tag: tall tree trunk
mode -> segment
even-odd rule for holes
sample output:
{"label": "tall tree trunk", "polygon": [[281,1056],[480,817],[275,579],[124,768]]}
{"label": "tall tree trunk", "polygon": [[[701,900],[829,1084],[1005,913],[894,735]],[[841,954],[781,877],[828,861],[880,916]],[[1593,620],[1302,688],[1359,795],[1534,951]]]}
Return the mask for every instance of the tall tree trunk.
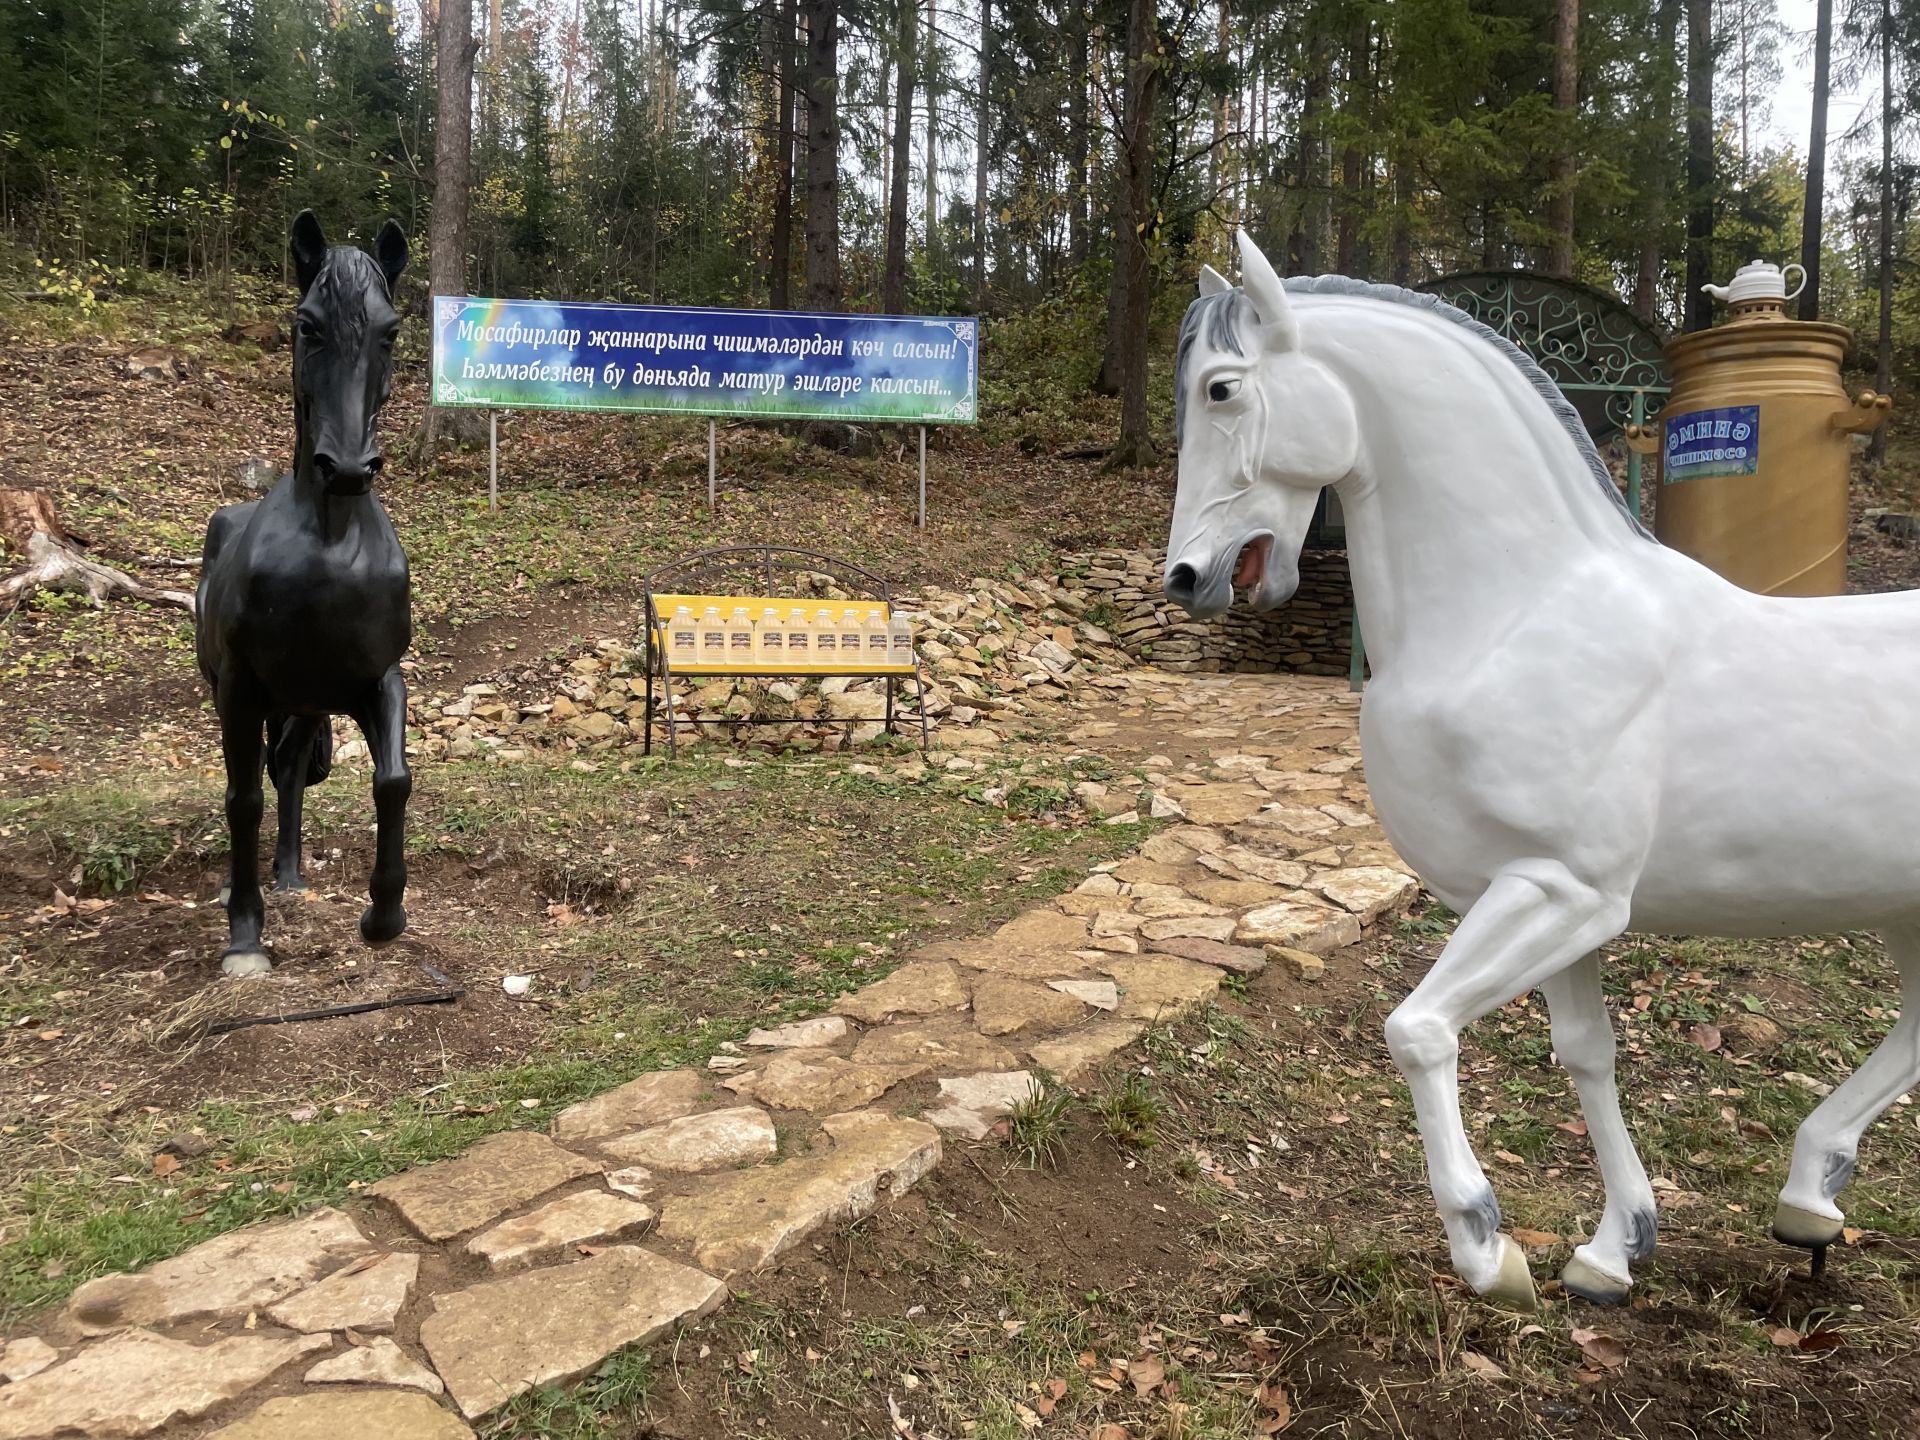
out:
{"label": "tall tree trunk", "polygon": [[769,307],[780,311],[790,306],[790,283],[795,134],[796,42],[797,0],[780,0],[775,59],[778,78],[778,93],[774,147],[774,175],[769,264]]}
{"label": "tall tree trunk", "polygon": [[923,78],[927,116],[925,190],[925,252],[929,279],[937,281],[940,273],[938,204],[938,155],[939,149],[937,95],[938,37],[937,0],[927,0],[928,22],[925,44],[926,51]]}
{"label": "tall tree trunk", "polygon": [[900,0],[897,21],[896,90],[891,151],[891,164],[882,288],[882,309],[892,315],[906,312],[908,201],[913,100],[916,63],[917,0]]}
{"label": "tall tree trunk", "polygon": [[1819,314],[1825,171],[1831,56],[1833,0],[1818,0],[1813,67],[1813,92],[1804,199],[1801,263],[1805,271],[1805,284],[1798,299],[1797,316],[1802,319],[1816,319]]}
{"label": "tall tree trunk", "polygon": [[1573,274],[1574,224],[1575,123],[1578,103],[1578,50],[1579,0],[1558,0],[1552,78],[1552,105],[1561,120],[1561,130],[1548,166],[1549,183],[1548,224],[1550,235],[1545,267],[1548,274],[1570,278]]}
{"label": "tall tree trunk", "polygon": [[1406,140],[1397,137],[1391,144],[1388,159],[1393,195],[1393,213],[1389,278],[1392,283],[1404,287],[1412,282],[1412,225],[1411,221],[1412,187],[1407,173]]}
{"label": "tall tree trunk", "polygon": [[1129,0],[1121,157],[1125,180],[1124,195],[1116,237],[1116,265],[1125,269],[1126,277],[1120,333],[1121,429],[1110,463],[1115,469],[1153,465],[1156,457],[1149,432],[1147,408],[1147,353],[1150,310],[1149,231],[1153,223],[1154,117],[1159,87],[1161,57],[1157,30],[1158,0]]}
{"label": "tall tree trunk", "polygon": [[[1228,188],[1231,154],[1225,139],[1231,124],[1231,88],[1223,85],[1215,103],[1213,127],[1213,144],[1209,154],[1209,196],[1216,203],[1220,202]],[[1218,0],[1217,31],[1217,46],[1223,62],[1231,63],[1230,0]],[[1233,208],[1230,197],[1226,197],[1228,202],[1225,208],[1231,216]]]}
{"label": "tall tree trunk", "polygon": [[1682,0],[1659,0],[1656,16],[1655,62],[1646,78],[1651,88],[1650,117],[1646,130],[1659,147],[1643,191],[1642,232],[1631,308],[1642,319],[1651,323],[1657,316],[1672,185],[1666,143],[1672,133],[1673,107],[1677,76],[1668,64],[1675,51]]}
{"label": "tall tree trunk", "polygon": [[987,149],[990,133],[990,112],[993,51],[992,0],[980,0],[979,68],[976,119],[976,137],[973,243],[974,247],[974,306],[977,312],[985,308],[987,295],[987,227],[988,171]]}
{"label": "tall tree trunk", "polygon": [[1712,48],[1712,0],[1687,0],[1689,25],[1687,69],[1687,156],[1688,228],[1686,266],[1686,330],[1708,329],[1713,322],[1713,301],[1701,288],[1712,280],[1712,245],[1714,226],[1713,189],[1714,171],[1712,90],[1714,71]]}
{"label": "tall tree trunk", "polygon": [[1306,74],[1298,144],[1298,221],[1288,243],[1287,274],[1317,274],[1321,268],[1326,224],[1327,189],[1324,174],[1325,114],[1329,84],[1327,46],[1317,31],[1307,38]]}
{"label": "tall tree trunk", "polygon": [[1363,131],[1370,131],[1366,115],[1369,81],[1371,25],[1364,17],[1357,22],[1349,35],[1347,73],[1347,110],[1354,120],[1342,156],[1342,173],[1335,271],[1346,276],[1356,274],[1359,221],[1368,208],[1364,187],[1363,153],[1358,138]]}
{"label": "tall tree trunk", "polygon": [[1090,88],[1093,83],[1090,52],[1089,23],[1084,0],[1076,0],[1072,8],[1071,53],[1074,65],[1068,105],[1070,185],[1069,190],[1069,259],[1077,270],[1088,259],[1091,226],[1089,161],[1090,141]]}
{"label": "tall tree trunk", "polygon": [[837,99],[838,76],[839,0],[804,0],[808,28],[806,85],[807,121],[806,303],[809,309],[827,311],[838,309],[842,298],[838,212],[838,157],[839,135]]}
{"label": "tall tree trunk", "polygon": [[[1892,366],[1894,202],[1893,137],[1896,114],[1892,85],[1893,74],[1892,49],[1894,38],[1891,0],[1880,0],[1880,41],[1882,81],[1882,165],[1880,182],[1879,251],[1879,316],[1876,389],[1884,395],[1892,388]],[[1871,433],[1869,456],[1876,464],[1885,458],[1887,425],[1882,424]]]}
{"label": "tall tree trunk", "polygon": [[[434,186],[430,224],[429,281],[434,296],[458,296],[468,294],[466,275],[467,229],[470,200],[473,78],[477,41],[473,34],[471,0],[440,0],[436,37],[437,67]],[[480,435],[478,412],[429,406],[420,438],[422,453],[440,436],[469,442]]]}

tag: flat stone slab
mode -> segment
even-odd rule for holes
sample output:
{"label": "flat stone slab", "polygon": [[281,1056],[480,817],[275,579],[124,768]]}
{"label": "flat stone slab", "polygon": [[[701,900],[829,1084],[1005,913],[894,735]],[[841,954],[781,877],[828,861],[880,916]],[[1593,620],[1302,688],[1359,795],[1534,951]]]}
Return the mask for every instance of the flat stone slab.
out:
{"label": "flat stone slab", "polygon": [[601,1172],[599,1164],[566,1150],[544,1136],[524,1131],[509,1131],[482,1139],[462,1157],[413,1169],[373,1185],[367,1192],[391,1205],[412,1229],[429,1241],[442,1241],[479,1227],[569,1181]]}
{"label": "flat stone slab", "polygon": [[621,1137],[602,1141],[599,1148],[624,1164],[639,1164],[651,1169],[698,1172],[756,1163],[772,1156],[778,1145],[775,1127],[767,1114],[756,1106],[740,1106],[688,1116]]}
{"label": "flat stone slab", "polygon": [[661,1222],[661,1236],[690,1245],[701,1266],[725,1276],[758,1269],[826,1224],[853,1221],[871,1212],[883,1196],[899,1194],[938,1165],[941,1154],[939,1130],[924,1122],[872,1112],[832,1115],[822,1122],[832,1149],[725,1177],[705,1192],[667,1207]]}
{"label": "flat stone slab", "polygon": [[10,1383],[25,1379],[53,1365],[59,1358],[59,1352],[39,1337],[24,1337],[8,1343],[0,1354],[0,1379]]}
{"label": "flat stone slab", "polygon": [[976,984],[973,996],[973,1006],[978,1029],[986,1036],[1000,1036],[1027,1029],[1056,1030],[1077,1022],[1085,1015],[1085,1006],[1077,997],[1033,982],[991,975]]}
{"label": "flat stone slab", "polygon": [[927,1111],[922,1118],[944,1130],[952,1131],[974,1140],[982,1139],[989,1133],[994,1123],[1008,1114],[1015,1106],[1035,1094],[1036,1086],[1030,1071],[1020,1070],[1009,1072],[994,1072],[944,1079],[940,1083],[939,1106]]}
{"label": "flat stone slab", "polygon": [[239,1314],[277,1301],[348,1261],[370,1253],[374,1248],[351,1218],[339,1210],[324,1207],[295,1220],[246,1227],[218,1237],[137,1273],[104,1275],[78,1288],[67,1307],[66,1316],[83,1335],[94,1335],[137,1326]]}
{"label": "flat stone slab", "polygon": [[1149,942],[1173,938],[1205,938],[1224,942],[1234,937],[1239,922],[1231,915],[1199,916],[1144,921],[1139,929],[1138,934]]}
{"label": "flat stone slab", "polygon": [[846,1038],[850,1029],[848,1022],[842,1015],[828,1015],[788,1023],[770,1028],[752,1030],[743,1043],[750,1046],[762,1048],[821,1048],[833,1045]]}
{"label": "flat stone slab", "polygon": [[627,1237],[644,1229],[654,1219],[654,1208],[629,1197],[598,1191],[583,1191],[551,1202],[527,1214],[503,1221],[470,1240],[464,1248],[470,1254],[487,1260],[496,1271],[516,1269],[583,1243]]}
{"label": "flat stone slab", "polygon": [[351,1440],[473,1440],[473,1431],[452,1414],[422,1394],[391,1390],[297,1395],[269,1400],[245,1420],[216,1431],[207,1440]]}
{"label": "flat stone slab", "polygon": [[119,1440],[148,1434],[173,1418],[194,1419],[241,1395],[290,1362],[331,1344],[326,1336],[235,1336],[201,1347],[141,1329],[131,1329],[91,1345],[67,1361],[4,1388],[0,1412],[0,1440],[38,1440],[45,1436],[77,1434],[92,1440]]}
{"label": "flat stone slab", "polygon": [[[1243,879],[1222,878],[1197,884],[1193,888],[1194,895],[1210,904],[1232,910],[1242,909],[1284,898],[1299,887],[1300,881],[1277,883],[1264,879]],[[1288,864],[1304,877],[1306,870],[1305,866],[1275,861],[1275,865]],[[1219,856],[1209,856],[1208,860],[1218,862]]]}
{"label": "flat stone slab", "polygon": [[419,1255],[399,1252],[364,1257],[268,1309],[268,1317],[289,1328],[309,1333],[352,1329],[374,1333],[389,1332],[418,1279]]}
{"label": "flat stone slab", "polygon": [[1084,944],[1088,933],[1086,918],[1050,909],[1036,909],[1025,913],[1001,926],[992,937],[991,943],[1003,953],[1028,953],[1070,950]]}
{"label": "flat stone slab", "polygon": [[1221,783],[1196,786],[1181,786],[1167,792],[1189,820],[1198,825],[1226,825],[1244,820],[1256,813],[1266,801],[1265,791],[1252,785]]}
{"label": "flat stone slab", "polygon": [[1357,916],[1363,925],[1371,923],[1383,913],[1408,905],[1419,893],[1418,882],[1401,872],[1380,866],[1357,866],[1321,874],[1315,879],[1314,887],[1323,895]]}
{"label": "flat stone slab", "polygon": [[1262,949],[1197,938],[1167,938],[1150,942],[1150,950],[1247,976],[1259,975],[1268,961]]}
{"label": "flat stone slab", "polygon": [[528,1388],[577,1378],[620,1347],[648,1341],[675,1325],[712,1312],[726,1296],[726,1287],[713,1277],[634,1246],[618,1246],[585,1260],[481,1284],[440,1298],[420,1329],[421,1342],[464,1416],[477,1419]]}
{"label": "flat stone slab", "polygon": [[1352,913],[1302,901],[1281,901],[1249,911],[1241,916],[1232,937],[1235,941],[1247,944],[1275,945],[1321,954],[1357,942],[1360,937],[1360,922]]}
{"label": "flat stone slab", "polygon": [[[305,1373],[304,1382],[310,1384],[356,1384],[394,1386],[418,1390],[430,1395],[444,1394],[444,1383],[429,1368],[412,1358],[390,1338],[381,1335],[365,1346],[351,1349],[322,1361]],[[461,1425],[457,1433],[470,1433]]]}
{"label": "flat stone slab", "polygon": [[957,968],[947,961],[908,963],[876,983],[842,997],[833,1008],[835,1013],[868,1024],[879,1024],[895,1014],[927,1015],[965,1007],[968,995]]}
{"label": "flat stone slab", "polygon": [[861,1063],[825,1051],[792,1051],[779,1054],[761,1070],[722,1082],[727,1088],[778,1109],[830,1113],[868,1104],[896,1084],[922,1072],[924,1065]]}
{"label": "flat stone slab", "polygon": [[1049,988],[1071,996],[1085,1004],[1104,1011],[1112,1011],[1118,1008],[1119,997],[1116,985],[1112,980],[1056,980],[1047,981]]}
{"label": "flat stone slab", "polygon": [[896,1024],[869,1031],[856,1045],[852,1057],[857,1063],[902,1064],[947,1071],[968,1070],[1008,1070],[1016,1067],[1014,1052],[977,1032],[963,1021],[949,1021],[924,1024]]}
{"label": "flat stone slab", "polygon": [[1029,1045],[1028,1054],[1037,1066],[1070,1085],[1085,1077],[1113,1054],[1138,1038],[1146,1027],[1140,1020],[1105,1018],[1087,1024],[1056,1038]]}
{"label": "flat stone slab", "polygon": [[1116,957],[1103,963],[1102,969],[1116,980],[1121,992],[1119,1018],[1154,1021],[1169,1019],[1216,996],[1221,982],[1221,971],[1214,967],[1165,954],[1151,954],[1134,958]]}
{"label": "flat stone slab", "polygon": [[590,1140],[603,1135],[623,1133],[682,1116],[698,1108],[705,1089],[705,1080],[695,1070],[681,1069],[651,1073],[565,1109],[553,1119],[552,1134],[561,1141]]}

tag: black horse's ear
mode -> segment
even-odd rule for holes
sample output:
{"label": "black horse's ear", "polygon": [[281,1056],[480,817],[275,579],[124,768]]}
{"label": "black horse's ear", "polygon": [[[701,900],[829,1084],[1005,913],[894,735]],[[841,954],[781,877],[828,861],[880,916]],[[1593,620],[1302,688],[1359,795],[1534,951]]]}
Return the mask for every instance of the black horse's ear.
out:
{"label": "black horse's ear", "polygon": [[409,251],[404,231],[394,219],[389,218],[382,227],[375,238],[372,254],[386,278],[390,296],[394,294],[397,281],[408,263]]}
{"label": "black horse's ear", "polygon": [[328,245],[319,221],[311,210],[302,210],[294,221],[291,234],[290,250],[300,291],[304,295],[319,273],[324,263]]}

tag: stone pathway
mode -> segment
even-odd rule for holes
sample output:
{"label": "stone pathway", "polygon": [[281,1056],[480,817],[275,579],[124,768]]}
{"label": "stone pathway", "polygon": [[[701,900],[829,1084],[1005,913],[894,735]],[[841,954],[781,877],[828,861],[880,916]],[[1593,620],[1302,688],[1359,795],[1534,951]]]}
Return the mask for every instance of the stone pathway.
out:
{"label": "stone pathway", "polygon": [[350,1213],[330,1208],[224,1235],[136,1274],[98,1277],[0,1358],[0,1439],[201,1434],[232,1440],[356,1435],[453,1440],[521,1391],[587,1375],[614,1349],[648,1341],[721,1306],[731,1281],[768,1265],[821,1229],[862,1217],[939,1165],[946,1136],[983,1140],[1045,1073],[1080,1086],[1151,1025],[1211,998],[1227,973],[1254,974],[1274,960],[1305,976],[1380,915],[1409,903],[1418,889],[1373,822],[1359,766],[1356,704],[1340,682],[1278,676],[1208,677],[1137,672],[1101,678],[1109,702],[1070,737],[1093,748],[1165,741],[1140,792],[1091,795],[1173,821],[1128,859],[1099,866],[1073,890],[980,938],[928,945],[886,978],[841,998],[831,1014],[759,1030],[700,1070],[647,1074],[561,1112],[548,1135],[506,1131],[460,1156],[385,1179]]}

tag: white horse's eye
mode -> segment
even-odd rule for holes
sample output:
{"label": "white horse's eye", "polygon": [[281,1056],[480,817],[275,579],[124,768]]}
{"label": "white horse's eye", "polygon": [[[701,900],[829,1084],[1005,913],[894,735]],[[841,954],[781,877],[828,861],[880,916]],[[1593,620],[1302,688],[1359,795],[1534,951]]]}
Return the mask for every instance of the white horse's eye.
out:
{"label": "white horse's eye", "polygon": [[1236,377],[1215,380],[1208,386],[1208,399],[1215,403],[1225,402],[1238,393],[1242,381]]}

